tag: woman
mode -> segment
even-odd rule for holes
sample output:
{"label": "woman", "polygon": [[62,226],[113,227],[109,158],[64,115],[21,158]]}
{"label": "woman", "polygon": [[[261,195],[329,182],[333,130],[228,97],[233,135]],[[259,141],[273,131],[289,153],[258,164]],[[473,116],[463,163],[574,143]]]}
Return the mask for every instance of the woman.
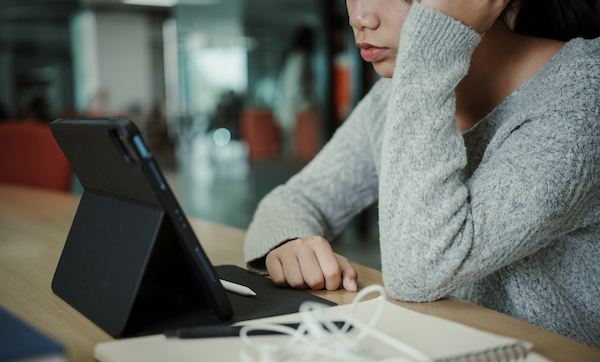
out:
{"label": "woman", "polygon": [[[523,1],[493,0],[426,0],[410,3],[397,0],[347,0],[350,22],[362,55],[382,77],[314,161],[282,187],[276,188],[262,201],[248,230],[244,252],[249,269],[268,274],[278,286],[336,290],[341,283],[349,292],[357,290],[357,274],[346,258],[334,253],[328,243],[355,214],[378,199],[382,272],[386,289],[392,298],[413,301],[432,301],[452,294],[600,348],[600,163],[600,39],[583,40],[600,35],[596,2],[589,0]],[[541,9],[553,9],[552,3],[558,6],[538,24],[527,19],[538,19]],[[512,23],[522,34],[545,35],[559,29],[552,39],[523,35],[511,29]]]}

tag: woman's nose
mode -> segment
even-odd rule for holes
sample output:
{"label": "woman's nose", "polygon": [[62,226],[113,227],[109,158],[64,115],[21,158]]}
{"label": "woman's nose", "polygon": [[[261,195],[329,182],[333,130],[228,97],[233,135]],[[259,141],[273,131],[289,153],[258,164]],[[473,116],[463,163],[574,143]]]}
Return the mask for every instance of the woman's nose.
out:
{"label": "woman's nose", "polygon": [[371,0],[356,0],[353,2],[348,2],[349,22],[351,27],[357,30],[365,28],[374,29],[379,26],[379,17],[376,10],[375,1]]}

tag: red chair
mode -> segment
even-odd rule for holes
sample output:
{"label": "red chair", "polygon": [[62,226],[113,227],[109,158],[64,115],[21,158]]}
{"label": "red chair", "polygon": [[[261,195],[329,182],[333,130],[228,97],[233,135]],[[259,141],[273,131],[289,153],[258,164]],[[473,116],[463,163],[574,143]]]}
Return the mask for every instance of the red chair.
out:
{"label": "red chair", "polygon": [[70,190],[73,174],[70,165],[53,137],[48,125],[33,122],[0,123],[0,182],[14,183],[66,191]]}
{"label": "red chair", "polygon": [[307,162],[314,158],[321,148],[320,128],[319,117],[317,111],[312,109],[299,112],[296,116],[294,135],[295,154],[297,158],[305,162]]}
{"label": "red chair", "polygon": [[280,131],[278,127],[274,116],[271,111],[263,109],[245,109],[242,113],[240,119],[240,133],[241,139],[249,146],[249,158],[252,160],[274,159],[280,155]]}

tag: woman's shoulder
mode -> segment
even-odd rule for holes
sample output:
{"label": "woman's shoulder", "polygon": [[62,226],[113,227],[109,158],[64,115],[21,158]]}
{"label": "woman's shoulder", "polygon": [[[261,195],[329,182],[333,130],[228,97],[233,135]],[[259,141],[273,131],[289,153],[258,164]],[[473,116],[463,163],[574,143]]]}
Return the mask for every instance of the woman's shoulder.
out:
{"label": "woman's shoulder", "polygon": [[509,137],[527,134],[526,138],[551,139],[562,142],[567,146],[580,137],[600,134],[600,124],[596,116],[600,110],[600,55],[600,38],[589,40],[578,38],[567,42],[557,54],[531,79],[516,91],[489,116],[488,126],[482,129],[492,133],[494,138],[501,143]]}
{"label": "woman's shoulder", "polygon": [[[594,99],[598,102],[597,95],[600,91],[600,38],[590,39],[577,38],[568,41],[550,62],[540,72],[536,84],[546,90],[550,88],[551,92],[544,92],[548,97],[549,103],[566,107],[566,102],[572,106],[566,108],[581,107],[583,102],[589,107]],[[531,88],[537,92],[537,87]]]}
{"label": "woman's shoulder", "polygon": [[582,59],[587,59],[593,62],[600,63],[600,58],[597,56],[600,55],[600,37],[591,39],[575,38],[567,42],[565,49],[574,54],[580,55]]}
{"label": "woman's shoulder", "polygon": [[592,39],[575,38],[566,43],[562,50],[557,55],[557,62],[565,72],[570,74],[575,73],[579,73],[588,77],[600,80],[600,37]]}
{"label": "woman's shoulder", "polygon": [[[538,119],[540,126],[550,129],[560,129],[564,138],[576,138],[592,134],[597,135],[600,130],[600,122],[598,122],[597,115],[600,110],[600,60],[600,38],[590,39],[577,38],[568,41],[554,59],[552,64],[545,72],[541,72],[540,76],[531,90],[527,108],[532,109],[530,120]],[[582,133],[581,129],[588,130]]]}

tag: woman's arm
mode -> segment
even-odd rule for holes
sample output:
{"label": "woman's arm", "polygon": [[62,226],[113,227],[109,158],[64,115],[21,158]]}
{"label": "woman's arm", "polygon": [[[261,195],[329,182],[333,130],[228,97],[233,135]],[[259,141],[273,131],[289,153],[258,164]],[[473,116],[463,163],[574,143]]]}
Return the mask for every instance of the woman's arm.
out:
{"label": "woman's arm", "polygon": [[[573,118],[571,128],[557,129],[565,120],[550,119],[536,120],[523,124],[499,144],[493,155],[487,153],[468,183],[462,183],[460,175],[467,162],[463,137],[454,118],[455,102],[454,88],[467,72],[471,53],[477,44],[479,37],[478,33],[451,18],[415,2],[404,26],[395,72],[383,146],[380,180],[380,234],[384,283],[390,295],[397,299],[424,301],[439,299],[466,285],[543,248],[551,241],[581,226],[582,204],[591,196],[592,203],[598,203],[597,173],[587,172],[598,166],[597,151],[599,136],[578,126],[584,124]],[[578,117],[593,117],[581,111]]]}
{"label": "woman's arm", "polygon": [[[376,119],[382,118],[389,95],[389,80],[384,80],[377,83],[319,154],[298,174],[293,177],[284,185],[278,187],[266,196],[260,203],[247,233],[244,248],[245,259],[249,269],[262,273],[266,272],[265,257],[272,249],[285,242],[293,239],[319,237],[317,242],[312,241],[308,242],[314,244],[320,243],[322,247],[328,247],[321,242],[338,234],[351,218],[376,200],[378,196],[378,178],[374,161],[370,128]],[[332,251],[326,259],[331,260]],[[379,124],[384,124],[380,119]],[[296,284],[301,287],[301,283]]]}

